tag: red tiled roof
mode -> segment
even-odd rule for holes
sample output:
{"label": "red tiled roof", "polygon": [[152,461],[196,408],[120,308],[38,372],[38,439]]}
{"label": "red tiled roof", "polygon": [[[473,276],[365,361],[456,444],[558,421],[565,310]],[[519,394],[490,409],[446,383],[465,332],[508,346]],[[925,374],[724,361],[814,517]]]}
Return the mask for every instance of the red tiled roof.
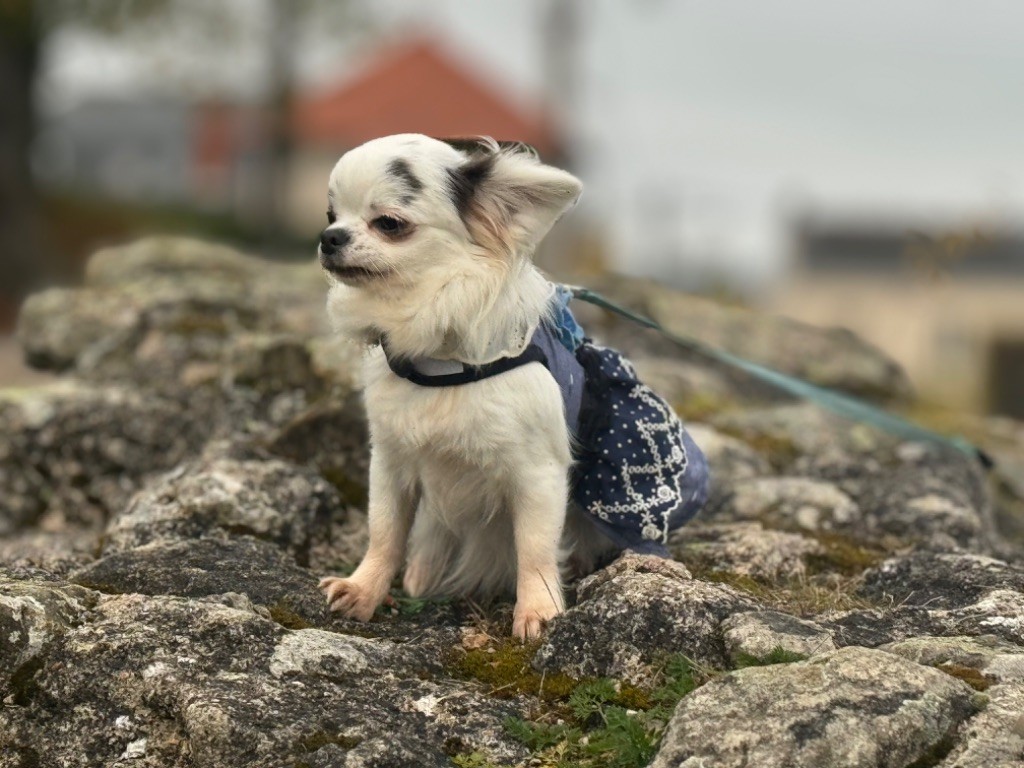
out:
{"label": "red tiled roof", "polygon": [[488,135],[498,139],[523,141],[533,146],[543,155],[558,153],[558,143],[552,126],[540,111],[532,112],[509,103],[498,88],[484,82],[467,66],[451,58],[432,41],[415,39],[385,51],[354,79],[337,88],[299,99],[294,108],[292,125],[296,141],[345,150],[376,137],[398,133],[413,132],[440,137]]}

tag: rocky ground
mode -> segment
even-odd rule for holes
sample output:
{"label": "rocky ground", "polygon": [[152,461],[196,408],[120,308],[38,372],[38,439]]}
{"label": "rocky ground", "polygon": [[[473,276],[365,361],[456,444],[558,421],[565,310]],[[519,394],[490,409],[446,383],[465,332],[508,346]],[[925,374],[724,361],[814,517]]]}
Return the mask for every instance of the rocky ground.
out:
{"label": "rocky ground", "polygon": [[[1010,422],[957,420],[998,462],[991,472],[961,453],[897,440],[779,396],[588,307],[578,311],[591,333],[629,352],[644,376],[674,403],[711,459],[716,487],[706,512],[671,540],[673,561],[627,555],[571,588],[572,606],[534,647],[509,641],[511,606],[412,600],[400,594],[367,625],[329,616],[316,584],[321,575],[351,570],[365,544],[366,430],[354,379],[358,353],[329,338],[323,316],[325,286],[315,267],[264,263],[219,247],[185,240],[153,239],[96,254],[81,288],[49,290],[28,300],[18,325],[22,349],[34,367],[64,374],[56,383],[0,391],[0,766],[268,766],[452,766],[865,766],[1015,766],[1024,764],[1024,429]],[[649,283],[615,280],[605,291],[689,334],[813,380],[905,409],[914,408],[909,385],[896,365],[858,339],[671,293]]]}

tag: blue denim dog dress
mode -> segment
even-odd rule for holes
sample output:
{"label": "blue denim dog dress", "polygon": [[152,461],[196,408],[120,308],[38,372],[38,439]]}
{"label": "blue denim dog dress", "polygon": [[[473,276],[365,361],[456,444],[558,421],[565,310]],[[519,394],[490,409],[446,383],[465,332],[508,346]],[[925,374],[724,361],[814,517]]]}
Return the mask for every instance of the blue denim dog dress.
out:
{"label": "blue denim dog dress", "polygon": [[618,548],[665,556],[668,534],[688,522],[704,505],[710,488],[707,461],[669,405],[639,380],[633,367],[619,352],[593,344],[586,337],[567,306],[572,294],[560,285],[555,291],[549,316],[539,325],[524,353],[514,358],[506,358],[478,367],[443,361],[456,368],[441,374],[427,375],[412,361],[390,355],[384,342],[389,365],[396,374],[422,386],[451,386],[469,384],[533,362],[544,364],[561,389],[575,459],[571,480],[571,499]]}

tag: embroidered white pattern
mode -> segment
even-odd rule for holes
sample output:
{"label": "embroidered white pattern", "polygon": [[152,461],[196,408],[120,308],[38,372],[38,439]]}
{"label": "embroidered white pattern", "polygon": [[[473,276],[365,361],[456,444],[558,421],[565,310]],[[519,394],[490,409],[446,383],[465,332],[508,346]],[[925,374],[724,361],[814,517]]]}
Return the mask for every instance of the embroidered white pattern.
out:
{"label": "embroidered white pattern", "polygon": [[575,502],[593,517],[594,522],[620,547],[662,553],[670,531],[686,523],[700,508],[707,496],[708,476],[706,461],[669,405],[638,379],[632,365],[615,350],[588,345],[588,390],[592,415],[584,424],[584,450],[580,455],[573,493]]}
{"label": "embroidered white pattern", "polygon": [[679,423],[674,413],[644,385],[638,384],[629,392],[629,397],[648,407],[636,409],[636,429],[647,448],[645,464],[633,464],[624,457],[617,468],[618,475],[626,500],[618,503],[609,503],[599,500],[593,502],[589,511],[606,522],[613,523],[628,517],[639,518],[641,535],[644,539],[664,543],[667,539],[671,517],[686,501],[681,492],[682,480],[688,465],[688,459]]}

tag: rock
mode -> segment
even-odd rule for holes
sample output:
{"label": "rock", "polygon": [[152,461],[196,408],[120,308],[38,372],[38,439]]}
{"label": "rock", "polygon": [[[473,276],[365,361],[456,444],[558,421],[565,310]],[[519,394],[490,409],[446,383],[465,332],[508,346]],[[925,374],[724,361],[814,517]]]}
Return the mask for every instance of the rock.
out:
{"label": "rock", "polygon": [[[0,724],[0,741],[20,764],[83,766],[114,763],[132,755],[140,765],[209,767],[307,765],[393,765],[382,758],[415,755],[412,765],[445,765],[449,751],[482,751],[506,763],[522,758],[523,748],[508,741],[500,725],[504,717],[520,713],[514,706],[453,688],[453,682],[421,680],[407,665],[402,645],[312,630],[288,631],[247,609],[179,598],[127,595],[101,599],[91,620],[62,634],[52,645],[42,664],[24,684],[19,705]],[[378,744],[386,733],[388,746],[379,752],[364,747]]]}
{"label": "rock", "polygon": [[94,560],[101,547],[102,531],[96,528],[73,525],[66,525],[55,531],[47,531],[36,528],[27,528],[10,535],[0,537],[0,572],[5,571],[11,574],[21,574],[26,578],[44,578],[48,580],[62,581],[73,571]]}
{"label": "rock", "polygon": [[711,472],[712,481],[709,501],[705,509],[719,508],[725,499],[732,491],[737,482],[751,478],[768,476],[773,473],[770,462],[759,453],[738,439],[724,434],[706,424],[689,422],[686,429],[705,455]]}
{"label": "rock", "polygon": [[123,245],[101,249],[91,256],[86,266],[85,283],[94,287],[113,287],[150,282],[169,282],[175,284],[182,280],[207,283],[233,284],[244,290],[252,282],[254,259],[227,246],[175,236],[152,236]]}
{"label": "rock", "polygon": [[999,539],[1008,543],[1002,550],[1001,556],[1017,558],[1024,547],[1024,422],[1002,417],[992,417],[984,419],[968,419],[969,433],[992,459],[995,465],[989,469],[990,486],[993,493],[993,517],[999,533]]}
{"label": "rock", "polygon": [[324,389],[325,384],[315,369],[311,352],[302,338],[288,334],[244,334],[233,339],[226,351],[227,376],[231,385],[252,388],[266,395],[301,388],[311,400]]}
{"label": "rock", "polygon": [[830,630],[837,646],[860,646],[872,648],[918,636],[934,634],[940,635],[949,631],[949,627],[938,616],[924,608],[908,606],[897,606],[886,608],[862,608],[816,617],[816,621]]}
{"label": "rock", "polygon": [[132,549],[114,552],[71,574],[72,582],[109,594],[130,593],[200,597],[236,592],[246,595],[252,603],[266,607],[272,616],[287,626],[328,625],[330,618],[325,600],[317,587],[318,580],[314,574],[295,565],[291,557],[273,545],[244,535],[227,540],[212,539],[155,541]]}
{"label": "rock", "polygon": [[756,478],[735,483],[731,496],[726,498],[718,509],[708,509],[708,516],[720,519],[761,521],[773,527],[800,528],[810,531],[826,531],[849,530],[860,518],[858,507],[849,497],[833,485],[825,482],[799,477],[779,477],[775,478]]}
{"label": "rock", "polygon": [[91,367],[95,360],[115,349],[137,345],[141,341],[143,321],[139,307],[131,303],[123,302],[115,295],[107,293],[99,294],[68,289],[53,288],[30,296],[22,304],[18,324],[18,338],[28,363],[39,369],[62,371],[78,366]]}
{"label": "rock", "polygon": [[652,682],[659,664],[670,654],[683,654],[701,664],[720,667],[725,664],[726,655],[719,625],[728,615],[755,607],[752,600],[726,586],[694,580],[681,564],[651,556],[625,554],[605,569],[585,579],[577,587],[577,604],[555,619],[534,658],[534,667],[539,670],[557,670],[577,678],[606,676],[639,684]]}
{"label": "rock", "polygon": [[197,366],[220,365],[227,351],[245,332],[310,334],[325,329],[324,282],[312,260],[307,264],[291,265],[264,261],[242,255],[224,247],[184,238],[152,238],[97,253],[88,265],[84,288],[56,289],[32,296],[25,302],[19,316],[18,335],[30,364],[58,370],[71,369],[95,381],[132,380],[155,386],[180,383],[194,377]]}
{"label": "rock", "polygon": [[973,690],[943,673],[880,651],[846,648],[804,662],[744,669],[715,679],[683,699],[675,711],[652,768],[756,765],[765,768],[794,768],[833,765],[851,768],[900,767],[934,761],[951,748],[959,725],[974,713]]}
{"label": "rock", "polygon": [[996,534],[989,501],[978,467],[967,458],[916,444],[902,444],[884,456],[884,462],[876,459],[860,460],[853,454],[835,450],[801,458],[789,464],[793,475],[778,477],[754,477],[732,481],[725,492],[712,497],[705,513],[708,518],[730,520],[759,520],[772,527],[837,533],[882,544],[891,550],[911,541],[935,549],[955,550],[964,546],[987,553]]}
{"label": "rock", "polygon": [[860,591],[864,596],[877,601],[889,601],[901,605],[926,608],[930,610],[963,608],[974,604],[996,591],[1024,591],[1024,569],[995,559],[978,555],[917,552],[906,556],[892,558],[866,574]]}
{"label": "rock", "polygon": [[820,622],[833,630],[838,645],[862,645],[872,647],[920,636],[996,635],[1010,642],[1024,645],[1024,569],[985,556],[922,551],[888,560],[865,574],[859,593],[868,600],[893,607],[849,611]]}
{"label": "rock", "polygon": [[794,464],[803,457],[812,456],[845,467],[861,461],[878,462],[892,451],[897,441],[890,435],[860,423],[848,421],[813,403],[800,402],[741,409],[731,409],[711,416],[708,421],[719,431],[737,438],[754,448],[765,457],[778,472],[785,474],[794,473]]}
{"label": "rock", "polygon": [[272,543],[286,550],[302,565],[308,565],[310,547],[314,539],[327,539],[332,521],[344,519],[341,502],[333,488],[317,475],[280,460],[265,458],[242,460],[228,458],[203,459],[182,466],[151,484],[133,499],[124,512],[113,519],[107,529],[103,549],[105,554],[123,551],[156,541],[185,541],[206,536],[225,538],[242,534]]}
{"label": "rock", "polygon": [[758,579],[768,582],[777,582],[806,576],[808,558],[825,556],[827,550],[820,542],[797,534],[765,529],[759,522],[711,525],[692,523],[672,534],[668,543],[673,557],[683,562],[698,574],[710,572],[726,573]]}
{"label": "rock", "polygon": [[309,259],[299,263],[272,261],[253,257],[223,245],[181,236],[154,236],[99,251],[90,258],[85,272],[85,287],[94,290],[112,290],[144,298],[151,296],[168,296],[178,300],[193,298],[207,303],[247,301],[260,310],[265,319],[281,325],[282,329],[308,334],[325,328],[323,311],[326,283],[312,252]]}
{"label": "rock", "polygon": [[[616,710],[654,738],[665,723],[664,703],[693,683],[711,680],[682,700],[656,765],[976,765],[1019,761],[1024,620],[1024,556],[1012,537],[1024,489],[1012,471],[1024,450],[1020,425],[975,422],[1001,463],[992,489],[972,458],[846,421],[591,308],[579,307],[586,329],[622,348],[682,414],[710,462],[715,488],[705,513],[669,540],[675,561],[628,554],[576,585],[576,600],[535,648],[509,641],[512,606],[393,597],[365,624],[330,615],[316,583],[323,574],[350,572],[367,546],[368,429],[358,390],[362,347],[342,344],[325,326],[325,284],[317,265],[265,262],[220,246],[179,238],[151,238],[101,252],[89,263],[83,286],[40,293],[24,304],[19,335],[32,363],[66,372],[63,383],[0,396],[0,766],[368,767],[524,765],[574,760],[569,753],[601,742],[604,723],[579,718],[569,698],[581,680],[610,676]],[[685,332],[787,371],[882,400],[899,399],[909,390],[892,362],[854,338],[683,297],[650,284],[624,279],[626,302]],[[581,730],[583,741],[529,750],[505,732],[507,717]],[[682,655],[693,660],[690,678],[674,676]],[[773,665],[724,674],[730,666]],[[988,709],[965,721],[987,699]]]}
{"label": "rock", "polygon": [[313,405],[271,433],[265,440],[268,451],[299,464],[311,466],[336,487],[345,502],[365,508],[369,470],[369,433],[360,397],[353,393],[341,399],[327,398]]}
{"label": "rock", "polygon": [[180,401],[116,387],[99,388],[69,383],[61,383],[29,392],[7,390],[0,393],[0,535],[37,523],[46,514],[55,527],[67,522],[97,527],[124,504],[148,474],[168,469],[200,449],[212,427],[202,411],[190,412]]}
{"label": "rock", "polygon": [[754,659],[762,661],[768,659],[778,650],[787,654],[808,657],[835,650],[832,634],[829,630],[814,623],[774,611],[755,611],[736,614],[726,619],[722,626],[726,648],[734,664]]}
{"label": "rock", "polygon": [[[663,397],[681,417],[688,421],[702,421],[710,415],[731,407],[748,396],[746,388],[739,385],[726,373],[703,363],[645,353],[638,357],[631,357],[631,361],[639,374],[639,378]],[[758,391],[757,396],[770,398],[774,393]],[[619,344],[611,344],[619,349]]]}
{"label": "rock", "polygon": [[22,693],[20,687],[26,677],[35,671],[37,661],[57,636],[71,627],[81,624],[88,609],[95,604],[97,596],[83,588],[50,583],[11,579],[0,577],[0,681],[0,700],[12,694],[16,702]]}
{"label": "rock", "polygon": [[892,452],[861,462],[838,458],[833,454],[808,455],[796,461],[793,470],[832,482],[857,502],[862,512],[863,527],[873,537],[888,536],[947,549],[966,547],[987,552],[996,534],[990,500],[984,476],[977,461],[958,452],[918,443],[904,443],[896,446]]}
{"label": "rock", "polygon": [[682,302],[671,291],[655,291],[649,303],[653,317],[672,332],[693,337],[704,343],[829,388],[835,388],[866,397],[884,400],[906,398],[911,392],[910,383],[902,369],[882,352],[845,329],[822,329],[785,318],[767,316],[742,307],[725,305],[706,298],[689,296]]}
{"label": "rock", "polygon": [[918,663],[936,667],[964,680],[979,690],[986,690],[993,682],[1024,682],[1024,647],[1010,643],[994,635],[983,635],[978,637],[917,637],[884,645],[880,649],[902,656]]}
{"label": "rock", "polygon": [[1014,768],[1024,762],[1024,684],[1017,683],[1010,685],[997,685],[985,691],[986,703],[984,709],[966,725],[960,744],[939,764],[939,768]]}
{"label": "rock", "polygon": [[[907,377],[897,364],[880,351],[846,330],[818,328],[785,318],[769,316],[743,307],[721,303],[705,297],[677,292],[650,281],[615,275],[594,281],[594,288],[618,303],[655,319],[670,331],[822,385],[881,400],[906,398],[912,390]],[[627,329],[622,335],[637,337],[636,326],[611,315],[582,310],[578,313],[586,318],[585,326],[590,334],[601,335],[616,327]],[[646,342],[663,356],[667,355],[665,347]],[[633,342],[639,346],[647,340]],[[576,301],[574,309],[583,305]]]}
{"label": "rock", "polygon": [[339,524],[336,517],[332,522],[327,538],[316,537],[310,546],[309,567],[318,573],[328,575],[351,572],[361,561],[368,547],[369,539],[368,515],[363,511],[349,506],[347,513]]}

